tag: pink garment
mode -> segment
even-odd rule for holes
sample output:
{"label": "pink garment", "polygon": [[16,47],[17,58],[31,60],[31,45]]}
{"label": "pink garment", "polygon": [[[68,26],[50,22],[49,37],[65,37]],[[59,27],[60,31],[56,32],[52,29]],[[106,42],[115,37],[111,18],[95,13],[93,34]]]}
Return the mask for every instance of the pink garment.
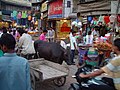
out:
{"label": "pink garment", "polygon": [[39,38],[39,40],[46,41],[47,41],[45,37],[44,33],[42,33]]}
{"label": "pink garment", "polygon": [[22,13],[20,11],[17,16],[18,19],[21,19],[22,15]]}

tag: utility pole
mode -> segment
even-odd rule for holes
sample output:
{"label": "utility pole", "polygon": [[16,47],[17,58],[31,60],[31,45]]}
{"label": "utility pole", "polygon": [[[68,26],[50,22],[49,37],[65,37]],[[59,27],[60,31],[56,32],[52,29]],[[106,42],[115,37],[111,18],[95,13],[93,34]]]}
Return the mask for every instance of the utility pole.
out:
{"label": "utility pole", "polygon": [[119,10],[120,4],[120,0],[116,1],[118,2],[116,11],[115,16],[116,14],[115,22],[114,20],[112,29],[114,33],[112,36],[112,43],[115,36],[115,31],[116,33],[115,29],[115,25],[117,22],[117,17]]}
{"label": "utility pole", "polygon": [[[118,0],[118,3],[115,15],[116,15],[116,17],[117,17],[119,11],[120,1],[120,0]],[[115,28],[114,30],[115,25],[117,22],[117,18],[116,18],[115,19],[115,20],[113,24],[113,30],[115,33]]]}

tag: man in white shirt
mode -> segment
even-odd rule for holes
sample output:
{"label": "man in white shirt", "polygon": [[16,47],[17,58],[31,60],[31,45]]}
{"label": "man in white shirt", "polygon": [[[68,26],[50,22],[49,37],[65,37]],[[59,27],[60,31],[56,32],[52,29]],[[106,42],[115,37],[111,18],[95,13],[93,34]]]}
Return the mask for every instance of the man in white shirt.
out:
{"label": "man in white shirt", "polygon": [[[72,64],[75,64],[74,60],[75,54],[75,50],[77,50],[77,45],[76,38],[75,37],[76,33],[77,32],[73,31],[70,33],[70,47],[71,51],[70,56]],[[72,36],[71,34],[72,32]]]}
{"label": "man in white shirt", "polygon": [[22,30],[17,31],[20,33],[21,37],[20,36],[18,45],[21,49],[22,48],[21,54],[26,58],[29,59],[33,58],[30,56],[33,56],[35,52],[34,47],[34,43],[31,36],[26,32],[28,31],[25,31],[21,29]]}
{"label": "man in white shirt", "polygon": [[93,38],[92,31],[90,31],[89,31],[87,36],[86,34],[86,44],[93,44]]}
{"label": "man in white shirt", "polygon": [[49,42],[53,42],[54,40],[55,32],[51,27],[48,31],[47,35],[48,37]]}

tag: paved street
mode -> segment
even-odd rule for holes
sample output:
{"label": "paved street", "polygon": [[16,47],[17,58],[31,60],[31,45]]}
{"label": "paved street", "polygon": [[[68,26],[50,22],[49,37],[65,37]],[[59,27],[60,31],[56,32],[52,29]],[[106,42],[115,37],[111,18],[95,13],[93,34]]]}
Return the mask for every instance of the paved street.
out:
{"label": "paved street", "polygon": [[[69,75],[67,77],[66,82],[64,86],[60,87],[55,86],[52,81],[46,81],[38,85],[37,86],[37,90],[67,90],[69,87],[71,83],[76,82],[76,81],[73,77],[72,79],[72,75],[74,75],[77,70],[77,69],[76,65],[70,65],[68,66],[70,70],[69,73]],[[77,60],[76,61],[77,63]]]}

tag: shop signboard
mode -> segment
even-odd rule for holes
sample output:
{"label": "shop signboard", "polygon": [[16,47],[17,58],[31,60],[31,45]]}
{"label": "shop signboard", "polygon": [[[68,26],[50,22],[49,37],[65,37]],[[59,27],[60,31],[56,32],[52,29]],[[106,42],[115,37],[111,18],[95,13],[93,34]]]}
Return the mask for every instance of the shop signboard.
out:
{"label": "shop signboard", "polygon": [[[116,14],[117,7],[118,5],[118,1],[111,1],[111,14]],[[118,14],[120,14],[120,6],[119,9]]]}
{"label": "shop signboard", "polygon": [[51,2],[48,9],[48,17],[49,19],[56,18],[62,18],[63,8],[63,0],[56,0],[58,1]]}
{"label": "shop signboard", "polygon": [[48,3],[44,2],[41,7],[41,12],[47,11],[47,10],[48,6],[47,8],[47,4]]}

